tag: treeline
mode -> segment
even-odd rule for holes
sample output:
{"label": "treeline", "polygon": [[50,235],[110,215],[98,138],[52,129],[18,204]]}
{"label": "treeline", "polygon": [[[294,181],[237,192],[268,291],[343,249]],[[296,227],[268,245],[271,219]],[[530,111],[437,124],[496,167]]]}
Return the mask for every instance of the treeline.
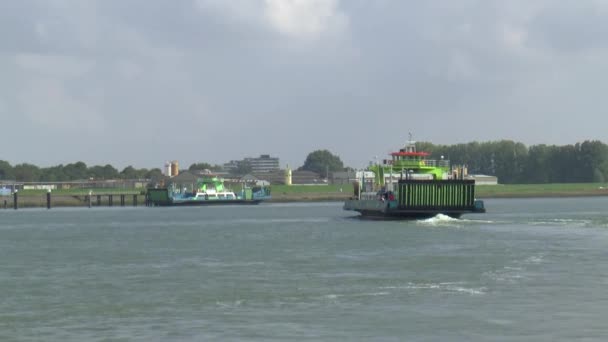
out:
{"label": "treeline", "polygon": [[6,161],[0,159],[0,180],[13,180],[21,182],[56,182],[65,181],[88,180],[93,179],[98,180],[121,179],[148,179],[162,176],[161,170],[157,168],[151,169],[137,169],[131,166],[127,166],[121,171],[108,164],[104,166],[98,165],[89,167],[83,162],[79,162],[63,165],[41,168],[35,165],[24,163],[13,166]]}
{"label": "treeline", "polygon": [[608,178],[608,145],[598,141],[586,141],[572,145],[557,146],[553,145],[535,145],[528,147],[524,144],[507,140],[491,142],[473,142],[465,144],[449,145],[435,145],[431,143],[417,143],[417,150],[431,153],[433,158],[438,159],[442,156],[450,160],[452,165],[467,165],[470,174],[484,174],[497,176],[500,183],[510,184],[571,183],[594,182],[605,182]]}
{"label": "treeline", "polygon": [[[426,142],[417,142],[417,150],[431,152],[431,158],[438,159],[442,156],[451,161],[452,165],[467,165],[470,174],[484,174],[497,176],[500,183],[511,184],[534,183],[534,184],[555,183],[607,182],[608,178],[608,145],[598,141],[586,141],[572,145],[559,146],[542,144],[528,147],[524,144],[508,140],[488,142],[474,142],[452,145],[436,145]],[[21,182],[46,182],[59,181],[125,179],[149,179],[162,177],[161,169],[138,169],[128,166],[120,171],[108,164],[103,166],[99,165],[88,167],[84,162],[80,162],[43,168],[27,163],[12,165],[6,161],[0,160],[0,180],[15,180]],[[323,175],[328,172],[337,171],[345,169],[339,157],[326,150],[319,150],[310,153],[301,169],[313,171]],[[196,163],[189,166],[191,171],[206,169],[216,171],[221,170],[221,166],[204,163]],[[239,170],[246,174],[246,170]]]}

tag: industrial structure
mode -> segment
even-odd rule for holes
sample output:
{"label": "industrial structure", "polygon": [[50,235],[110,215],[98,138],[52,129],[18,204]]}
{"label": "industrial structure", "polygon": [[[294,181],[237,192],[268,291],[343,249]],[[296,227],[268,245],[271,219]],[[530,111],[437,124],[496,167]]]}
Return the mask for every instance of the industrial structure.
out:
{"label": "industrial structure", "polygon": [[165,162],[163,170],[163,173],[165,176],[172,177],[179,175],[179,164],[177,160],[172,160],[174,161],[169,161]]}

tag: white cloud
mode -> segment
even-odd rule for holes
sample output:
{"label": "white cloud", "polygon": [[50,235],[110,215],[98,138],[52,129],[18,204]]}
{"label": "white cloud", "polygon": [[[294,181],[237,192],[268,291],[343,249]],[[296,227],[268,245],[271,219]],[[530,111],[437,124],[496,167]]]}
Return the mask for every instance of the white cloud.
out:
{"label": "white cloud", "polygon": [[203,11],[212,11],[228,17],[234,20],[252,25],[259,25],[267,27],[278,33],[291,37],[303,39],[317,39],[327,35],[338,34],[345,31],[349,23],[347,15],[339,9],[339,0],[259,0],[255,1],[245,0],[196,0],[197,7]]}
{"label": "white cloud", "polygon": [[[403,121],[423,139],[448,144],[460,139],[513,138],[526,142],[573,143],[567,132],[584,132],[585,138],[603,138],[605,74],[608,70],[606,37],[608,12],[605,0],[582,0],[574,2],[514,0],[507,1],[381,0],[195,0],[171,2],[158,0],[101,1],[51,0],[0,2],[0,118],[5,125],[27,128],[33,137],[52,130],[56,147],[69,162],[81,158],[79,147],[101,151],[97,155],[112,155],[111,163],[134,162],[150,166],[165,158],[178,159],[184,163],[201,161],[220,162],[249,155],[271,152],[297,166],[313,148],[335,148],[352,167],[387,147],[387,142],[374,140],[353,152],[358,124],[375,113],[383,113],[383,120],[371,120],[366,129],[381,129],[399,142],[404,127],[386,123]],[[56,156],[39,152],[39,143],[32,139],[3,157],[13,161],[26,155],[35,163],[58,161]],[[113,145],[89,145],[90,136],[105,129],[112,131],[121,153],[113,153]],[[221,149],[200,149],[226,137],[223,130],[204,130],[207,122],[227,122],[232,139],[223,140]],[[534,116],[537,122],[552,122],[552,135],[539,135],[536,129],[516,123]],[[478,129],[465,137],[454,133],[467,130],[470,123],[465,118],[477,118]],[[152,131],[158,138],[170,132],[179,137],[170,143],[149,138]],[[437,121],[437,129],[424,131],[430,117]],[[8,131],[8,139],[19,136],[18,130]],[[314,131],[318,139],[311,140],[304,132]],[[587,119],[566,122],[573,115]]]}
{"label": "white cloud", "polygon": [[502,29],[502,37],[504,45],[508,48],[514,50],[519,50],[523,48],[527,38],[527,31],[521,27],[517,27],[509,25],[504,25]]}
{"label": "white cloud", "polygon": [[338,0],[265,0],[266,7],[265,13],[272,26],[282,34],[303,38],[317,38],[322,35],[328,33],[339,33],[346,29],[348,22],[347,16],[338,9]]}

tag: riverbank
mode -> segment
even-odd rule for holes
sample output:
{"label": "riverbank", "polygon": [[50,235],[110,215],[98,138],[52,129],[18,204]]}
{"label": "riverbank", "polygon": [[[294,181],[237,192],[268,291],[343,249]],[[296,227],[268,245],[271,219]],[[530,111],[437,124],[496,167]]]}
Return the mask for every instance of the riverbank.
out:
{"label": "riverbank", "polygon": [[[540,198],[563,197],[606,196],[608,196],[608,184],[604,183],[565,183],[563,184],[538,184],[478,185],[476,188],[476,197],[481,199],[488,198]],[[353,196],[354,194],[352,185],[347,184],[336,186],[336,185],[312,188],[304,186],[299,186],[287,187],[285,186],[273,187],[272,197],[272,201],[277,202],[320,201],[343,201]]]}
{"label": "riverbank", "polygon": [[570,197],[593,196],[604,196],[608,195],[608,184],[604,183],[566,183],[562,184],[557,183],[553,184],[535,184],[481,185],[476,187],[476,197],[481,198],[520,198],[543,197]]}
{"label": "riverbank", "polygon": [[[480,199],[501,198],[543,198],[608,196],[608,184],[602,183],[572,183],[574,184],[490,185],[481,185],[476,187],[476,197]],[[344,184],[342,185],[318,185],[310,186],[298,185],[290,186],[280,185],[272,186],[272,199],[267,203],[300,202],[341,201],[351,198],[354,194],[352,184]],[[58,191],[52,193],[52,207],[89,207],[87,197],[89,192],[88,188],[70,191]],[[47,206],[45,191],[25,191],[19,194],[18,204],[20,208],[43,208]],[[139,191],[123,191],[119,192],[125,195],[124,206],[145,206],[145,196]],[[105,195],[101,197],[98,203],[96,194],[106,194],[112,190],[105,189],[104,191],[93,189],[92,206],[110,207],[109,198]],[[13,196],[2,196],[0,200],[0,208],[13,209]],[[118,195],[116,195],[111,206],[121,206]],[[133,195],[138,195],[134,200]]]}
{"label": "riverbank", "polygon": [[[504,192],[492,192],[484,194],[477,191],[476,198],[480,199],[503,198],[548,198],[571,197],[583,197],[608,196],[608,190],[600,190],[594,191],[591,190],[587,191],[573,191],[551,192],[524,192],[520,193]],[[274,196],[269,202],[302,202],[325,201],[343,201],[352,197],[352,194],[345,195],[343,194],[332,194],[334,195],[319,193],[309,193],[307,194],[286,194],[278,196]]]}

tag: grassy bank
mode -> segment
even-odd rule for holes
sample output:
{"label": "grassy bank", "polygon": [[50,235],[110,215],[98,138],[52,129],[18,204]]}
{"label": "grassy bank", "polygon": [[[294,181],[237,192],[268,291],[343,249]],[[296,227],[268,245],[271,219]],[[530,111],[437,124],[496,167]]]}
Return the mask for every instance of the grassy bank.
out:
{"label": "grassy bank", "polygon": [[[514,198],[537,197],[559,197],[590,196],[608,196],[608,183],[568,183],[566,184],[541,184],[481,185],[476,187],[476,198]],[[272,187],[272,196],[274,201],[303,201],[326,200],[343,200],[353,196],[353,188],[352,184],[344,184],[342,185],[310,186],[295,185],[293,186],[277,185]]]}
{"label": "grassy bank", "polygon": [[562,184],[530,184],[490,185],[482,185],[476,187],[476,197],[481,198],[511,198],[534,197],[589,196],[601,196],[608,195],[608,184],[604,183],[566,183]]}
{"label": "grassy bank", "polygon": [[[481,198],[511,198],[534,197],[586,196],[601,196],[608,195],[608,183],[568,183],[566,184],[541,184],[481,185],[476,187],[476,197]],[[302,200],[318,198],[333,198],[336,200],[341,200],[352,196],[353,192],[352,184],[344,184],[342,185],[312,186],[302,186],[298,185],[294,186],[273,186],[272,191],[273,199],[282,200]]]}
{"label": "grassy bank", "polygon": [[271,188],[272,202],[296,201],[329,201],[344,200],[352,196],[353,196],[353,184],[334,184],[332,185],[294,185],[290,186],[282,185],[273,185]]}

